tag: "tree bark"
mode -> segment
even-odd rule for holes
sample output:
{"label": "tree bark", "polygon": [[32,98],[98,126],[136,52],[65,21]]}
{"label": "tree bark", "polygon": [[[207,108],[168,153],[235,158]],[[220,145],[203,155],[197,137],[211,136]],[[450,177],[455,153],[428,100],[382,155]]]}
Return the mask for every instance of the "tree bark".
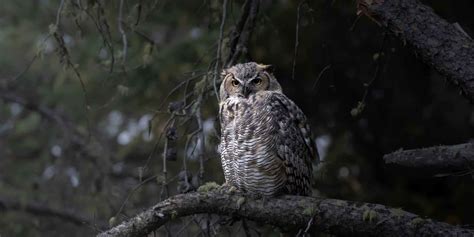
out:
{"label": "tree bark", "polygon": [[407,150],[400,150],[383,156],[385,163],[391,163],[409,167],[420,167],[439,168],[443,168],[466,169],[470,167],[474,167],[474,143],[464,143],[466,144],[461,144],[449,146],[438,146],[426,148]]}
{"label": "tree bark", "polygon": [[98,237],[123,236],[144,236],[176,218],[196,214],[208,213],[243,218],[279,227],[307,229],[308,225],[314,230],[342,236],[474,236],[474,230],[466,229],[444,223],[422,218],[414,214],[398,209],[387,207],[383,205],[322,198],[294,196],[284,196],[277,198],[262,200],[251,199],[239,194],[230,194],[215,189],[208,192],[198,192],[178,195],[170,198],[139,214],[133,218],[107,231],[99,234]]}
{"label": "tree bark", "polygon": [[412,46],[416,54],[421,56],[422,60],[443,75],[460,88],[463,95],[473,103],[474,101],[474,42],[457,23],[452,24],[441,18],[429,7],[424,5],[417,0],[358,0],[358,12],[366,15],[380,25],[392,32],[404,42]]}

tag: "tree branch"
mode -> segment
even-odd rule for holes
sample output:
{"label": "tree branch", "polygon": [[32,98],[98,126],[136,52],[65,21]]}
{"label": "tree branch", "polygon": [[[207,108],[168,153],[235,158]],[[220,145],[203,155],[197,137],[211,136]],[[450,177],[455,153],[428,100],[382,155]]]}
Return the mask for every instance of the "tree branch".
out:
{"label": "tree branch", "polygon": [[57,209],[47,206],[47,205],[34,202],[22,202],[17,200],[13,200],[4,198],[0,198],[0,210],[7,210],[22,211],[30,213],[35,215],[51,217],[57,218],[61,220],[66,221],[79,226],[86,225],[94,225],[100,227],[106,226],[105,223],[98,223],[97,221],[86,218],[85,215],[79,214],[74,211],[68,210]]}
{"label": "tree branch", "polygon": [[19,92],[12,88],[2,88],[0,84],[0,99],[7,103],[16,103],[24,107],[25,109],[36,112],[44,118],[58,125],[58,127],[62,130],[65,142],[65,147],[75,151],[82,155],[86,159],[92,162],[98,169],[102,176],[106,175],[118,178],[128,177],[133,178],[140,182],[148,177],[138,177],[135,175],[114,172],[108,164],[99,163],[104,161],[108,162],[110,157],[113,157],[105,143],[99,141],[83,135],[72,121],[63,114],[53,108],[43,105],[37,100],[37,96],[27,95],[27,92]]}
{"label": "tree branch", "polygon": [[109,230],[98,235],[99,237],[122,236],[144,236],[176,218],[195,214],[208,213],[243,218],[283,228],[299,228],[304,229],[309,225],[315,230],[337,235],[352,236],[474,236],[474,230],[466,229],[444,223],[422,218],[414,214],[398,209],[387,207],[382,205],[312,197],[290,196],[283,196],[278,198],[263,200],[256,200],[247,198],[239,194],[230,194],[217,190],[206,192],[198,192],[178,195],[170,198],[139,214],[135,217]]}
{"label": "tree branch", "polygon": [[[89,147],[91,142],[90,143],[90,138],[83,136],[69,119],[67,119],[65,115],[60,113],[52,108],[42,105],[35,98],[35,96],[26,96],[27,92],[21,93],[17,92],[17,91],[0,88],[0,99],[8,103],[16,103],[31,111],[35,111],[43,117],[57,124],[62,131],[66,142],[66,146],[70,146],[78,151],[83,152],[86,156],[92,158],[89,160],[93,160],[99,157],[104,157],[104,153],[108,154],[108,152],[101,152],[95,151]],[[96,145],[100,146],[101,151],[106,148],[100,144]]]}
{"label": "tree branch", "polygon": [[409,44],[413,47],[416,54],[421,56],[422,60],[428,64],[439,72],[460,88],[465,97],[469,99],[472,104],[474,101],[474,41],[461,29],[457,23],[451,24],[434,13],[430,7],[424,5],[417,0],[358,0],[358,13],[363,13],[378,24],[391,31],[404,42]]}
{"label": "tree branch", "polygon": [[391,163],[409,167],[419,167],[442,168],[448,168],[465,169],[471,166],[474,166],[474,143],[467,143],[448,146],[438,146],[426,148],[407,150],[401,150],[388,154],[384,155],[383,159],[387,163]]}
{"label": "tree branch", "polygon": [[236,63],[241,54],[247,52],[248,43],[254,28],[255,28],[256,19],[258,14],[260,0],[247,0],[242,7],[243,11],[238,22],[232,32],[230,37],[231,41],[229,47],[230,51],[225,63],[225,67],[228,67]]}

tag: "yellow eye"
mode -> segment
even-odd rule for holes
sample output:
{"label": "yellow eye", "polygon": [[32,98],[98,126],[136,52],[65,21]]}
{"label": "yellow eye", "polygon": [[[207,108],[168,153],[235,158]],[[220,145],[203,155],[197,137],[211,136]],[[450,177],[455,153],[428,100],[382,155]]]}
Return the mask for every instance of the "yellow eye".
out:
{"label": "yellow eye", "polygon": [[238,80],[232,80],[231,82],[234,87],[238,86],[240,84]]}
{"label": "yellow eye", "polygon": [[262,79],[260,78],[254,78],[256,79],[252,80],[252,83],[255,85],[260,85],[262,83]]}

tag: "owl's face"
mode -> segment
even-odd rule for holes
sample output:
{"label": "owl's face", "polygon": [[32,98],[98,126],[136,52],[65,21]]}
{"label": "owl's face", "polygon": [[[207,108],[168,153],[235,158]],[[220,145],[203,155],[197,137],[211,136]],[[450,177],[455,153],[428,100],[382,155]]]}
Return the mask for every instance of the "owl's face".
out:
{"label": "owl's face", "polygon": [[220,97],[222,101],[230,97],[237,97],[248,98],[250,95],[255,94],[261,91],[281,91],[281,87],[271,72],[271,65],[266,65],[258,64],[254,62],[234,65],[233,67],[224,70],[222,74],[223,78],[223,81],[220,88]]}

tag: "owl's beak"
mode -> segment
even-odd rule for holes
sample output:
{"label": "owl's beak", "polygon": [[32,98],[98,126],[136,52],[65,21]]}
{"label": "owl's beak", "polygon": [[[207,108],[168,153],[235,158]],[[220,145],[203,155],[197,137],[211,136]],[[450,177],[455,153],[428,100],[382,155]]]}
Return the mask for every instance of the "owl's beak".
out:
{"label": "owl's beak", "polygon": [[242,88],[242,93],[246,99],[247,97],[248,99],[249,93],[250,95],[251,89],[246,85],[244,85]]}

